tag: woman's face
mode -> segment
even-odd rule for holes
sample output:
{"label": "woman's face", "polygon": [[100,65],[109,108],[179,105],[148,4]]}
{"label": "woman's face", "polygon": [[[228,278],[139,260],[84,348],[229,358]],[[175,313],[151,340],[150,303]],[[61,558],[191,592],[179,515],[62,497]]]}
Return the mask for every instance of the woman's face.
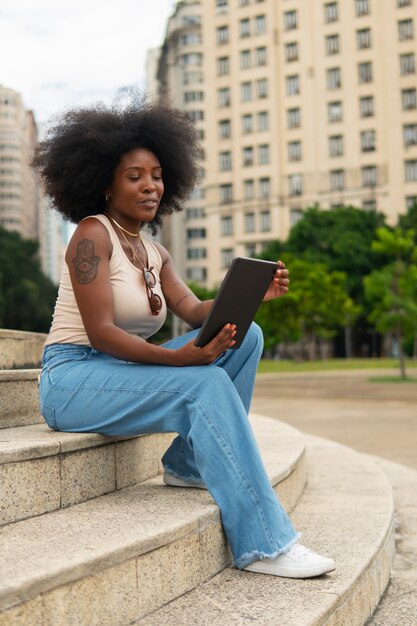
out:
{"label": "woman's face", "polygon": [[111,195],[106,207],[115,217],[117,216],[125,222],[149,222],[153,220],[159,206],[164,190],[161,166],[156,156],[145,148],[137,148],[124,154],[115,170],[111,187],[106,191]]}

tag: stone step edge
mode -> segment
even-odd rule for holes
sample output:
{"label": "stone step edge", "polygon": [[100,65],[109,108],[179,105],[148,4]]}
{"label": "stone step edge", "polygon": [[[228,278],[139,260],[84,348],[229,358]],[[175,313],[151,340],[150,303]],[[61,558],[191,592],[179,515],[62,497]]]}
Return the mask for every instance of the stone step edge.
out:
{"label": "stone step edge", "polygon": [[41,372],[40,368],[27,369],[20,368],[18,369],[0,369],[0,384],[3,382],[17,382],[21,380],[27,381],[28,380],[32,380],[37,381],[39,376]]}
{"label": "stone step edge", "polygon": [[[373,510],[369,516],[370,528],[379,519],[380,524],[371,544],[362,536],[363,556],[360,566],[361,548],[349,544],[350,530],[355,523],[341,512],[341,518],[345,525],[339,523],[331,508],[323,505],[322,515],[318,512],[316,500],[324,490],[317,487],[317,479],[311,478],[314,473],[319,477],[322,472],[319,466],[327,451],[340,451],[339,459],[348,468],[346,447],[317,437],[307,436],[307,469],[308,479],[304,493],[292,515],[297,525],[303,532],[305,544],[323,554],[331,554],[336,560],[336,571],[314,580],[294,580],[258,575],[254,578],[249,578],[250,574],[227,568],[208,581],[201,584],[191,591],[135,621],[134,626],[176,626],[179,622],[183,626],[221,626],[226,623],[241,624],[256,621],[264,625],[297,626],[363,626],[373,614],[389,582],[395,548],[394,543],[393,503],[391,487],[384,474],[367,456],[351,451],[365,468],[367,464],[378,481],[379,497],[384,508],[380,515]],[[323,532],[312,527],[321,517],[324,528]],[[368,496],[363,482],[361,486],[365,502]],[[325,478],[331,483],[330,471]],[[362,511],[362,518],[367,517],[369,513]],[[335,493],[336,501],[340,500],[340,494]],[[369,527],[364,529],[369,536]]]}
{"label": "stone step edge", "polygon": [[[75,506],[4,526],[0,531],[0,570],[3,574],[0,583],[0,611],[35,599],[39,594],[52,593],[57,587],[74,583],[81,579],[95,577],[101,572],[122,565],[125,561],[138,560],[170,546],[181,551],[181,545],[197,538],[207,564],[203,579],[210,578],[230,562],[230,555],[224,543],[218,508],[206,491],[170,488],[162,485],[161,478],[154,478],[140,484]],[[304,447],[299,445],[301,434],[296,430],[273,419],[257,416],[254,420],[261,430],[268,430],[267,450],[265,461],[270,476],[279,476],[281,481],[276,488],[288,511],[293,508],[301,495],[305,482]],[[291,440],[298,442],[297,456],[290,465],[280,466],[275,457],[271,458],[271,445],[275,437],[282,447],[291,444]],[[97,546],[92,538],[85,538],[84,533],[89,526],[104,543]],[[73,543],[64,562],[59,564],[62,547],[68,540]],[[214,534],[216,547],[214,551],[209,550],[208,543]],[[104,540],[102,534],[110,533]],[[286,438],[281,437],[284,429]],[[156,528],[155,519],[160,521]],[[165,524],[168,528],[160,529]]]}
{"label": "stone step edge", "polygon": [[21,368],[31,366],[39,367],[42,353],[47,334],[5,329],[0,329],[0,369]]}

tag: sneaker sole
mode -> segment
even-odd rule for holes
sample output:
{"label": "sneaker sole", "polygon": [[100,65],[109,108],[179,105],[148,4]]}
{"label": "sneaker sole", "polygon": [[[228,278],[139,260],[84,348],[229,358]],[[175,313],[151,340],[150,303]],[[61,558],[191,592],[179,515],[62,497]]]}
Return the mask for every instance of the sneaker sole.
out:
{"label": "sneaker sole", "polygon": [[290,578],[295,578],[299,579],[315,577],[323,575],[335,570],[336,568],[335,564],[329,564],[326,566],[316,567],[307,569],[305,568],[301,571],[290,570],[286,568],[269,566],[265,562],[262,566],[262,562],[254,564],[250,564],[243,569],[246,571],[250,571],[256,573],[271,575]]}
{"label": "sneaker sole", "polygon": [[168,486],[188,488],[195,488],[207,490],[207,488],[203,485],[198,484],[187,481],[182,480],[172,475],[163,474],[163,482]]}

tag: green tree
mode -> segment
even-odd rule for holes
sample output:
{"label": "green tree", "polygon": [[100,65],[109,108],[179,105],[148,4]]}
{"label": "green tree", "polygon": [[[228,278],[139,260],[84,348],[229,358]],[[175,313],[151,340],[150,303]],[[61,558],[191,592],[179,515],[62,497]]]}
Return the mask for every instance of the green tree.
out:
{"label": "green tree", "polygon": [[403,343],[404,336],[410,333],[417,333],[417,251],[415,247],[415,232],[411,229],[405,231],[400,228],[391,231],[385,227],[377,230],[377,239],[373,242],[372,246],[376,251],[385,255],[390,261],[379,270],[375,270],[368,276],[364,277],[364,283],[366,296],[372,308],[368,316],[370,320],[381,333],[392,332],[397,339],[399,354],[401,377],[406,377]]}
{"label": "green tree", "polygon": [[312,264],[302,259],[287,257],[288,264],[291,269],[291,287],[288,294],[281,298],[261,305],[255,320],[263,327],[266,347],[271,349],[279,343],[287,341],[297,341],[304,337],[308,339],[311,345],[318,344],[320,355],[322,355],[322,340],[334,337],[338,331],[346,322],[346,316],[349,312],[352,320],[354,313],[353,303],[346,292],[346,275],[342,272],[331,272],[325,264],[321,263]]}
{"label": "green tree", "polygon": [[22,239],[18,233],[8,231],[0,226],[0,327],[12,329],[40,332],[48,332],[53,310],[58,288],[42,273],[38,254],[39,245],[36,241]]}

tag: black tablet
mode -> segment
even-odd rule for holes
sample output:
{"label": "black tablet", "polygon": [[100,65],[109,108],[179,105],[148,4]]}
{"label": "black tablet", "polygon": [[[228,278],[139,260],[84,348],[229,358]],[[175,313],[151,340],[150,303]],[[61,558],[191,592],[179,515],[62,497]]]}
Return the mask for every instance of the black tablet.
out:
{"label": "black tablet", "polygon": [[242,257],[235,257],[232,262],[221,285],[216,297],[195,341],[195,346],[202,347],[214,338],[225,324],[231,323],[236,325],[235,343],[231,348],[238,348],[241,344],[261,302],[278,268],[278,264],[274,262]]}

